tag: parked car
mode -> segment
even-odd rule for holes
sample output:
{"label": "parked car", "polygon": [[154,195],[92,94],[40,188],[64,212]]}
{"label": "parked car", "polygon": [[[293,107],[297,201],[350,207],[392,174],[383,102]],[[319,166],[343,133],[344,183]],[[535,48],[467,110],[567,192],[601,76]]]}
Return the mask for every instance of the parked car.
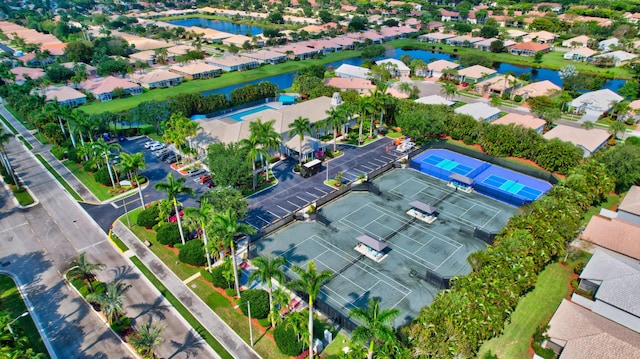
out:
{"label": "parked car", "polygon": [[148,141],[144,143],[144,148],[147,149],[151,149],[149,148],[155,145],[159,145],[161,143],[157,141]]}
{"label": "parked car", "polygon": [[211,176],[209,174],[203,175],[202,175],[198,178],[193,180],[200,183],[203,184],[208,181],[212,180]]}
{"label": "parked car", "polygon": [[213,188],[215,185],[212,180],[210,180],[204,183],[204,185],[208,188]]}
{"label": "parked car", "polygon": [[[177,218],[175,214],[173,215],[169,218],[169,222],[172,223],[177,221]],[[184,215],[184,213],[181,209],[179,212],[180,216],[180,219],[182,219]]]}
{"label": "parked car", "polygon": [[181,159],[181,156],[179,155],[175,155],[175,154],[171,156],[170,156],[167,158],[165,160],[166,163],[171,164],[175,163]]}
{"label": "parked car", "polygon": [[200,168],[197,168],[195,169],[190,170],[186,173],[190,176],[193,177],[205,174],[206,172],[205,170]]}
{"label": "parked car", "polygon": [[166,148],[166,144],[162,143],[158,143],[158,144],[153,145],[148,148],[152,151],[157,151]]}
{"label": "parked car", "polygon": [[172,156],[175,156],[175,153],[172,151],[168,151],[159,156],[159,160],[161,161],[165,161],[168,158]]}
{"label": "parked car", "polygon": [[159,157],[167,153],[171,153],[172,151],[166,148],[153,152],[153,154],[154,156]]}

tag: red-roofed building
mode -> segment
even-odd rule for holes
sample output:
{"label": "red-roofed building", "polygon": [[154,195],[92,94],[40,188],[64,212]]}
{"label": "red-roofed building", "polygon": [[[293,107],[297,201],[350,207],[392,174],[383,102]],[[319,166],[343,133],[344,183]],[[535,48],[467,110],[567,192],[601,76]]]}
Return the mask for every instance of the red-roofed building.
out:
{"label": "red-roofed building", "polygon": [[40,68],[16,67],[12,69],[11,68],[10,72],[15,75],[15,83],[20,85],[25,83],[29,79],[35,80],[41,78],[45,76],[45,71]]}
{"label": "red-roofed building", "polygon": [[537,52],[545,53],[550,51],[551,46],[547,44],[542,44],[534,42],[522,42],[524,43],[519,43],[508,48],[509,53],[516,55],[529,56],[534,56]]}
{"label": "red-roofed building", "polygon": [[80,87],[86,92],[90,93],[98,100],[102,102],[109,101],[113,98],[115,89],[119,88],[124,90],[126,94],[135,95],[142,93],[142,87],[139,85],[128,80],[112,76],[109,76],[105,78],[92,80],[88,80],[80,84]]}
{"label": "red-roofed building", "polygon": [[346,78],[337,77],[333,78],[328,78],[323,81],[326,86],[332,86],[338,88],[342,90],[354,90],[360,94],[367,94],[371,91],[375,90],[376,85],[373,85],[371,81],[367,79],[357,78]]}

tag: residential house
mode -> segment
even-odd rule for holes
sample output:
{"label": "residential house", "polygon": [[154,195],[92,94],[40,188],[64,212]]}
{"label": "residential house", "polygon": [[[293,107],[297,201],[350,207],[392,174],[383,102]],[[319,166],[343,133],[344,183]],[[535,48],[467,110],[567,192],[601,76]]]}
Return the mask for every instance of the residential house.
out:
{"label": "residential house", "polygon": [[88,76],[97,76],[97,68],[88,64],[82,63],[67,62],[65,63],[61,63],[61,65],[68,69],[73,70],[77,67],[76,66],[80,67],[84,67],[85,71],[86,71]]}
{"label": "residential house", "polygon": [[556,12],[560,12],[562,9],[562,4],[558,3],[546,2],[542,2],[535,5],[535,9],[537,10],[541,8],[542,7],[547,7],[551,9],[551,11]]}
{"label": "residential house", "polygon": [[393,78],[397,78],[402,80],[405,79],[409,79],[411,70],[408,66],[401,61],[393,58],[388,58],[390,59],[385,59],[376,61],[376,65],[385,67],[391,74]]}
{"label": "residential house", "polygon": [[183,76],[174,72],[162,69],[158,69],[142,74],[132,74],[131,79],[135,82],[139,84],[143,87],[148,89],[168,87],[178,85],[182,82]]}
{"label": "residential house", "polygon": [[518,79],[511,75],[505,75],[501,74],[478,82],[474,83],[474,91],[482,95],[488,94],[501,96],[505,93],[509,93],[513,91],[518,84]]}
{"label": "residential house", "polygon": [[598,43],[598,50],[602,52],[607,52],[611,51],[613,46],[619,46],[620,43],[618,38],[611,38],[609,39],[603,40]]}
{"label": "residential house", "polygon": [[587,60],[590,62],[596,64],[603,61],[605,62],[612,61],[615,67],[623,66],[630,63],[634,59],[638,57],[637,55],[629,53],[628,52],[619,50],[620,51],[614,51],[605,53],[600,55],[592,56]]}
{"label": "residential house", "polygon": [[464,35],[460,36],[456,36],[451,38],[446,39],[445,42],[446,43],[453,46],[466,47],[472,47],[476,43],[484,40],[484,38],[479,37],[475,37]]}
{"label": "residential house", "polygon": [[312,57],[320,53],[320,51],[306,46],[306,45],[299,43],[295,44],[291,44],[271,49],[274,51],[282,53],[286,55],[291,59],[297,59],[304,60]]}
{"label": "residential house", "polygon": [[220,67],[214,66],[201,61],[196,61],[185,64],[180,64],[172,65],[169,69],[170,71],[183,76],[185,78],[190,80],[201,79],[205,79],[212,78],[221,73],[222,71]]}
{"label": "residential house", "polygon": [[445,26],[444,25],[442,22],[436,21],[430,21],[427,25],[426,27],[428,31],[440,30],[441,29]]}
{"label": "residential house", "polygon": [[21,85],[25,83],[28,79],[35,80],[43,77],[46,75],[44,69],[40,68],[18,67],[14,67],[8,71],[15,75],[15,79],[14,80],[16,84]]}
{"label": "residential house", "polygon": [[218,67],[225,71],[243,71],[255,68],[259,66],[259,62],[253,59],[236,55],[229,55],[221,57],[209,57],[204,60],[209,64]]}
{"label": "residential house", "polygon": [[355,49],[356,40],[350,37],[344,36],[337,36],[339,37],[332,38],[331,41],[335,44],[340,45],[343,50],[351,50]]}
{"label": "residential house", "polygon": [[544,138],[548,139],[552,139],[556,138],[562,141],[570,142],[579,147],[583,152],[583,157],[588,157],[606,145],[607,141],[611,136],[607,131],[599,128],[587,129],[563,125],[558,125],[543,135]]}
{"label": "residential house", "polygon": [[515,29],[510,29],[506,31],[508,37],[513,40],[516,41],[523,41],[524,35],[525,37],[528,33],[527,32]]}
{"label": "residential house", "polygon": [[629,190],[622,201],[618,207],[617,212],[617,218],[625,221],[640,226],[640,187],[633,185]]}
{"label": "residential house", "polygon": [[[575,293],[571,299],[592,312],[619,324],[636,332],[640,332],[640,305],[638,296],[640,292],[640,264],[637,260],[610,253],[604,250],[597,249],[581,273],[579,279],[579,288],[592,294],[593,300]],[[637,347],[640,343],[636,342]]]}
{"label": "residential house", "polygon": [[143,93],[141,86],[128,80],[112,76],[108,76],[104,78],[94,79],[88,80],[80,84],[80,88],[94,96],[97,100],[102,102],[109,101],[114,98],[114,90],[119,89],[124,90],[124,93],[130,95],[135,95]]}
{"label": "residential house", "polygon": [[571,50],[565,53],[563,56],[564,59],[576,61],[585,61],[592,56],[598,52],[587,47],[579,47]]}
{"label": "residential house", "polygon": [[532,129],[537,132],[541,134],[546,124],[546,121],[537,117],[530,115],[515,113],[510,113],[492,122],[492,124],[509,125],[521,126],[525,128]]}
{"label": "residential house", "polygon": [[575,37],[563,41],[562,44],[563,47],[572,48],[576,48],[587,47],[589,43],[592,40],[589,36],[583,35]]}
{"label": "residential house", "polygon": [[456,21],[460,20],[460,17],[458,12],[456,12],[440,8],[439,10],[441,17],[441,21],[446,22]]}
{"label": "residential house", "polygon": [[[473,43],[473,47],[478,50],[490,52],[491,50],[491,45],[493,42],[498,40],[497,38],[488,38],[490,39],[485,39],[481,41]],[[504,47],[508,47],[516,44],[516,42],[511,40],[499,40],[502,41]]]}
{"label": "residential house", "polygon": [[454,105],[456,103],[445,98],[441,96],[437,95],[432,95],[430,96],[422,97],[415,100],[414,102],[427,105],[442,105],[450,107]]}
{"label": "residential house", "polygon": [[75,107],[85,103],[86,101],[86,95],[68,86],[61,86],[57,87],[49,87],[43,90],[35,91],[41,96],[45,96],[45,102],[52,102],[54,101],[61,105],[65,105],[71,107]]}
{"label": "residential house", "polygon": [[535,42],[525,42],[521,43],[518,43],[509,47],[508,49],[509,53],[514,55],[529,56],[533,56],[539,53],[545,53],[550,51],[551,49],[550,45],[543,43],[543,44]]}
{"label": "residential house", "polygon": [[442,76],[444,71],[450,69],[456,69],[460,68],[460,64],[445,60],[437,60],[428,64],[428,71],[430,72],[429,76],[439,78]]}
{"label": "residential house", "polygon": [[171,47],[167,48],[167,53],[169,62],[170,61],[176,61],[177,57],[186,55],[188,52],[193,51],[197,51],[195,46],[188,45],[178,45]]}
{"label": "residential house", "polygon": [[245,42],[251,43],[252,42],[252,38],[244,35],[237,34],[226,38],[221,41],[223,45],[229,46],[234,45],[240,48],[242,48]]}
{"label": "residential house", "polygon": [[588,92],[578,97],[568,104],[574,113],[584,113],[589,116],[586,120],[596,123],[595,122],[603,113],[608,112],[612,109],[614,104],[623,100],[622,96],[608,89],[595,90],[597,91]]}
{"label": "residential house", "polygon": [[562,89],[549,80],[542,80],[544,81],[533,82],[522,87],[514,91],[514,95],[518,95],[525,99],[540,96],[548,96],[554,92]]}
{"label": "residential house", "polygon": [[544,343],[544,347],[554,350],[560,359],[572,359],[595,358],[603,359],[636,358],[640,357],[640,334],[624,327],[600,315],[593,312],[579,304],[563,299],[549,323],[549,328],[545,334],[549,339]]}
{"label": "residential house", "polygon": [[133,63],[139,61],[148,65],[148,66],[152,66],[155,62],[156,56],[155,50],[146,50],[148,51],[143,51],[135,53],[129,55],[130,62]]}
{"label": "residential house", "polygon": [[586,23],[587,22],[595,22],[598,26],[605,27],[611,26],[613,22],[612,19],[589,16],[583,16],[575,14],[570,14],[564,13],[566,14],[561,14],[556,17],[560,20],[565,21],[570,24],[574,24],[576,22]]}
{"label": "residential house", "polygon": [[463,69],[458,70],[457,77],[459,81],[471,84],[475,83],[479,81],[487,79],[497,74],[497,71],[480,65],[474,65]]}
{"label": "residential house", "polygon": [[423,35],[418,36],[418,40],[422,42],[440,43],[444,43],[448,39],[454,38],[458,35],[452,34],[447,34],[438,32],[434,32],[434,33],[423,34]]}
{"label": "residential house", "polygon": [[313,49],[317,50],[323,55],[325,55],[333,52],[337,52],[342,50],[342,46],[335,42],[330,39],[320,39],[316,40],[310,40],[306,42],[306,46]]}
{"label": "residential house", "polygon": [[636,121],[640,120],[640,100],[634,100],[629,103],[629,107],[631,112],[632,113],[628,114],[634,117]]}
{"label": "residential house", "polygon": [[245,53],[241,53],[238,55],[257,61],[261,64],[275,64],[279,63],[286,62],[287,58],[285,54],[269,50],[264,49]]}
{"label": "residential house", "polygon": [[640,13],[638,13],[634,12],[634,13],[627,12],[622,16],[630,22],[630,23],[637,24],[640,19]]}
{"label": "residential house", "polygon": [[536,32],[532,32],[528,34],[523,37],[523,41],[528,42],[536,42],[540,44],[552,44],[559,36],[559,35],[546,31],[540,31]]}
{"label": "residential house", "polygon": [[[385,36],[381,35],[381,34],[374,30],[368,30],[360,34],[359,38],[365,40],[363,41],[370,40],[372,44],[380,44],[384,42],[385,40]],[[349,36],[349,34],[346,35]]]}
{"label": "residential house", "polygon": [[[591,243],[598,247],[624,255],[631,258],[640,259],[640,227],[636,223],[628,222],[620,217],[620,211],[611,213],[606,212],[593,216],[585,228],[580,235],[580,240]],[[614,218],[604,217],[609,216]]]}
{"label": "residential house", "polygon": [[473,103],[470,103],[457,108],[453,111],[459,114],[469,115],[478,121],[482,121],[491,122],[495,120],[499,117],[501,111],[499,109],[482,102],[477,102]]}
{"label": "residential house", "polygon": [[323,81],[326,86],[332,86],[338,88],[342,90],[354,90],[362,95],[367,94],[371,91],[375,90],[376,87],[370,80],[361,78],[347,78],[336,77],[332,78],[328,78]]}
{"label": "residential house", "polygon": [[371,76],[370,70],[367,68],[346,64],[341,64],[335,71],[335,75],[342,78],[354,78],[369,79]]}

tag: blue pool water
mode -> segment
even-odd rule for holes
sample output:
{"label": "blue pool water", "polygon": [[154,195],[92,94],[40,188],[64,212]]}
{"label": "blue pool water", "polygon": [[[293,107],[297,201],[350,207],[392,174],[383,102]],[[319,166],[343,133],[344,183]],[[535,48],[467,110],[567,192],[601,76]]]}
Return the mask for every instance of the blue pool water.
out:
{"label": "blue pool water", "polygon": [[226,21],[215,20],[211,20],[203,18],[192,18],[188,19],[176,20],[166,22],[174,25],[186,27],[195,26],[214,29],[220,31],[234,34],[238,34],[250,36],[261,34],[264,29],[263,27],[241,24],[237,24]]}
{"label": "blue pool water", "polygon": [[294,104],[296,99],[295,96],[282,95],[280,97],[279,95],[278,101],[282,102],[284,104]]}
{"label": "blue pool water", "polygon": [[200,114],[195,114],[197,115],[193,115],[189,118],[192,120],[197,120],[201,119],[206,118],[206,115]]}
{"label": "blue pool water", "polygon": [[234,114],[227,115],[226,117],[233,119],[239,122],[242,121],[242,118],[249,115],[266,110],[270,109],[274,109],[272,107],[265,105],[263,105],[258,107],[234,113]]}

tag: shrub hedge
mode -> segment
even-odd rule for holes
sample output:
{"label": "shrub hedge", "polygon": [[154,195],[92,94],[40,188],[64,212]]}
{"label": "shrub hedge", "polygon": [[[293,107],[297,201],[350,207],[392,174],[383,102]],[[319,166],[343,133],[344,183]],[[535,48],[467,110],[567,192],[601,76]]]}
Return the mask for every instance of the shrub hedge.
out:
{"label": "shrub hedge", "polygon": [[199,240],[192,240],[187,242],[180,248],[178,257],[181,262],[188,264],[199,266],[204,264],[206,260],[205,255],[204,247],[203,243]]}
{"label": "shrub hedge", "polygon": [[273,332],[274,339],[278,348],[282,354],[290,356],[296,356],[302,352],[303,348],[303,341],[299,341],[295,333],[292,328],[286,324],[286,318],[285,321],[281,324],[276,327]]}
{"label": "shrub hedge", "polygon": [[96,182],[106,186],[111,186],[112,184],[108,168],[105,166],[103,166],[93,173],[93,176]]}
{"label": "shrub hedge", "polygon": [[146,208],[146,209],[139,213],[137,220],[137,225],[143,227],[148,228],[152,228],[160,222],[159,217],[159,207],[155,204]]}
{"label": "shrub hedge", "polygon": [[178,243],[181,243],[179,228],[177,222],[172,223],[164,223],[158,227],[156,238],[161,244],[173,246]]}
{"label": "shrub hedge", "polygon": [[268,317],[269,311],[269,302],[268,291],[261,289],[250,289],[243,292],[242,293],[240,301],[240,307],[244,315],[248,315],[248,307],[247,302],[249,302],[251,307],[251,312],[252,318],[263,319]]}

